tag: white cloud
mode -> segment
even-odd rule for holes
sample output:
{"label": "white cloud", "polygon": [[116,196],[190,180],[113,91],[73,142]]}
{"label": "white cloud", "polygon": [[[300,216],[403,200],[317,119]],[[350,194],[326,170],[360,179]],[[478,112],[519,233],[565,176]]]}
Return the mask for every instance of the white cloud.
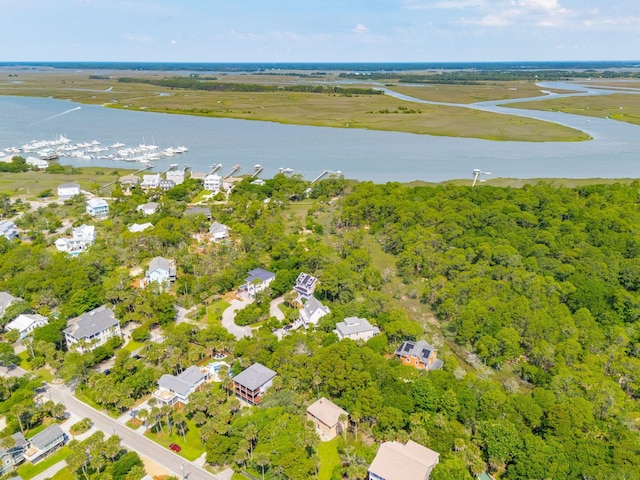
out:
{"label": "white cloud", "polygon": [[125,40],[133,42],[142,43],[151,43],[155,40],[151,37],[140,35],[135,35],[130,33],[126,33],[121,37]]}
{"label": "white cloud", "polygon": [[369,30],[366,26],[362,24],[361,24],[356,25],[352,30],[352,32],[360,34],[361,33],[365,33],[369,31]]}
{"label": "white cloud", "polygon": [[443,9],[462,9],[477,8],[486,5],[486,0],[439,0],[435,1],[425,0],[404,0],[405,8],[412,10]]}
{"label": "white cloud", "polygon": [[172,45],[178,44],[176,43],[178,42],[174,39],[175,40],[171,40],[169,43]]}

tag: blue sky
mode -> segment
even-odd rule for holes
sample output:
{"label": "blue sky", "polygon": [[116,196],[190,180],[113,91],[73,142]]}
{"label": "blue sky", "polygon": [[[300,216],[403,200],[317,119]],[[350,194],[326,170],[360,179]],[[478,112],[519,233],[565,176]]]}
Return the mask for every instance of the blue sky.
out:
{"label": "blue sky", "polygon": [[431,62],[464,61],[619,60],[640,60],[640,0],[278,0],[0,0],[3,21],[0,27],[0,61],[132,61],[201,62]]}

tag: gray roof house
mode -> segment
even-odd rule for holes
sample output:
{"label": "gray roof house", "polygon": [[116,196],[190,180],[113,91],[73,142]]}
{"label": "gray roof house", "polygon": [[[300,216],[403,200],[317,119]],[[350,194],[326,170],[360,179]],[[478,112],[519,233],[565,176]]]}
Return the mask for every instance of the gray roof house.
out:
{"label": "gray roof house", "polygon": [[17,228],[13,222],[8,220],[0,220],[0,236],[4,237],[8,240],[13,240],[19,237],[19,233]]}
{"label": "gray roof house", "polygon": [[19,299],[6,292],[0,292],[0,316],[2,316],[3,315],[6,308]]}
{"label": "gray roof house", "polygon": [[28,446],[28,443],[21,432],[19,432],[12,435],[15,444],[9,448],[0,448],[0,475],[4,475],[13,470],[16,466],[24,461],[24,453]]}
{"label": "gray roof house", "polygon": [[322,304],[319,300],[312,296],[305,301],[304,308],[300,309],[299,320],[307,329],[310,324],[315,325],[322,317],[330,313],[330,309]]}
{"label": "gray roof house", "polygon": [[380,333],[379,328],[371,325],[365,318],[349,317],[342,322],[338,322],[334,331],[338,336],[340,340],[347,338],[355,340],[362,340],[366,341]]}
{"label": "gray roof house", "polygon": [[115,318],[113,310],[104,305],[73,319],[69,320],[69,326],[63,332],[69,349],[75,349],[81,353],[92,350],[101,345],[107,342],[110,338],[121,335],[119,320]]}
{"label": "gray roof house", "polygon": [[409,365],[417,369],[424,370],[434,370],[442,368],[443,362],[442,360],[436,358],[437,350],[432,346],[423,340],[418,341],[406,341],[401,344],[399,348],[395,351],[395,355],[401,359],[404,364]]}
{"label": "gray roof house", "polygon": [[67,437],[58,424],[52,424],[41,432],[29,439],[29,449],[24,453],[24,457],[32,463],[38,460],[59,446],[63,445],[66,441]]}
{"label": "gray roof house", "polygon": [[187,404],[189,395],[198,390],[205,382],[209,377],[208,371],[204,371],[195,366],[191,366],[176,376],[167,374],[163,375],[158,382],[159,388],[152,394],[162,405],[175,405],[179,403],[183,405]]}
{"label": "gray roof house", "polygon": [[150,262],[149,266],[146,273],[146,277],[147,282],[155,282],[162,284],[175,281],[176,277],[176,266],[174,261],[163,257],[154,257]]}
{"label": "gray roof house", "polygon": [[209,234],[210,232],[211,237],[214,241],[218,240],[222,240],[229,237],[228,231],[229,229],[227,226],[216,221],[214,221],[211,225],[209,229]]}
{"label": "gray roof house", "polygon": [[252,405],[258,405],[261,401],[264,394],[272,384],[273,379],[278,373],[258,363],[255,363],[233,378],[233,383],[234,393],[241,399]]}
{"label": "gray roof house", "polygon": [[208,220],[211,220],[212,216],[211,211],[209,207],[204,207],[196,206],[194,207],[189,207],[184,211],[184,215],[201,215],[199,214],[205,215]]}

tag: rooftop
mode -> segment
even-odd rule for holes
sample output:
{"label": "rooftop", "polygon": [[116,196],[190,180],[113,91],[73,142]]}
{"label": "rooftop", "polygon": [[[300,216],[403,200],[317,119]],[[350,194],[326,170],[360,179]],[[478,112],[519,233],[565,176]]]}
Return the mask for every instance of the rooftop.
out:
{"label": "rooftop", "polygon": [[70,325],[63,331],[77,339],[87,338],[97,334],[111,327],[119,324],[119,322],[115,317],[112,309],[102,306],[73,319],[69,321]]}
{"label": "rooftop", "polygon": [[323,397],[307,407],[307,412],[319,420],[327,426],[332,427],[338,423],[340,415],[348,415],[347,412],[324,397]]}
{"label": "rooftop", "polygon": [[370,472],[387,480],[424,480],[427,476],[432,468],[438,463],[439,453],[410,440],[404,445],[398,442],[386,442],[382,443],[369,469]]}
{"label": "rooftop", "polygon": [[276,372],[258,363],[255,363],[233,378],[234,382],[252,391],[256,390],[276,376]]}
{"label": "rooftop", "polygon": [[356,335],[357,334],[372,331],[376,333],[380,333],[378,327],[375,327],[370,324],[367,319],[355,317],[348,317],[342,322],[338,322],[336,325],[336,329],[344,336]]}
{"label": "rooftop", "polygon": [[263,282],[275,278],[275,273],[266,270],[261,268],[256,268],[248,272],[249,276],[245,280],[246,283],[252,283],[256,280],[259,280]]}

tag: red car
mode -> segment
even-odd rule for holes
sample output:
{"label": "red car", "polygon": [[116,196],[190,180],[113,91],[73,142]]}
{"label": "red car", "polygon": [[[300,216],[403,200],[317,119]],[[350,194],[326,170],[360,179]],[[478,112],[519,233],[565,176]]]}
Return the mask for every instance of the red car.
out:
{"label": "red car", "polygon": [[180,452],[181,451],[181,447],[178,445],[174,443],[171,443],[169,446],[170,449],[176,452]]}

